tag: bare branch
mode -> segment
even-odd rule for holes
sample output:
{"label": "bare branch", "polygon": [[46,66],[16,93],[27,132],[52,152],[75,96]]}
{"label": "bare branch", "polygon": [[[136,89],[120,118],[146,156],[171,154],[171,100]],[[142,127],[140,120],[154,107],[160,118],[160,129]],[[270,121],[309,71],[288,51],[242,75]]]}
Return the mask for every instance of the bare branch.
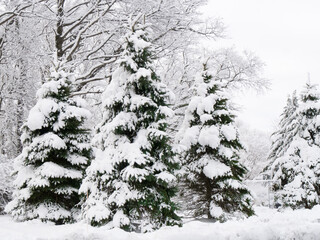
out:
{"label": "bare branch", "polygon": [[[65,37],[74,29],[83,23],[84,19],[85,20],[93,11],[94,13],[95,7],[92,7],[87,13],[78,19],[74,21],[75,23],[66,31],[65,32],[62,36],[63,38],[67,38]],[[64,26],[71,25],[67,23],[65,24],[64,25]]]}
{"label": "bare branch", "polygon": [[83,75],[78,77],[76,80],[77,81],[81,80],[88,79],[94,76],[100,69],[104,67],[108,64],[112,63],[116,60],[114,59],[110,59],[110,60],[99,63],[96,65],[92,67],[91,68],[87,73]]}
{"label": "bare branch", "polygon": [[90,22],[79,31],[75,40],[72,44],[73,46],[70,51],[66,57],[67,60],[71,60],[73,55],[77,49],[79,47],[80,43],[83,33],[84,33],[92,26],[100,20],[102,16],[104,16],[111,8],[115,3],[118,0],[114,0],[113,2],[109,4],[105,11],[99,16]]}
{"label": "bare branch", "polygon": [[[89,53],[87,54],[86,59],[89,59],[90,56],[97,52],[102,48],[103,48],[108,41],[115,35],[113,34],[112,33],[109,37],[98,46]],[[111,55],[110,57],[112,57]]]}
{"label": "bare branch", "polygon": [[80,82],[77,82],[77,84],[81,86],[81,87],[87,84],[92,82],[104,80],[112,78],[111,77],[111,75],[107,75],[109,76],[99,77],[90,78]]}
{"label": "bare branch", "polygon": [[88,2],[84,2],[74,6],[68,10],[66,11],[67,15],[68,16],[72,15],[75,11],[77,11],[78,8],[84,5],[86,5],[90,3],[90,1],[86,1]]}
{"label": "bare branch", "polygon": [[41,3],[47,0],[38,0],[36,3],[30,2],[25,3],[25,5],[21,4],[15,7],[12,11],[8,11],[3,13],[0,15],[0,19],[4,18],[6,15],[10,15],[4,19],[0,21],[0,26],[6,23],[16,16],[20,16],[24,11],[25,10],[31,7],[34,7],[34,5]]}

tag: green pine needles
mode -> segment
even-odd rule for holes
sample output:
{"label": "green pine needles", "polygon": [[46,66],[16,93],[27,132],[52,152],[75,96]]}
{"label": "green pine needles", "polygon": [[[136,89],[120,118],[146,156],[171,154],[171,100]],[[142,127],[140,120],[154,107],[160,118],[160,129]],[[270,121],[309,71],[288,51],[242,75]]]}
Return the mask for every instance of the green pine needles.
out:
{"label": "green pine needles", "polygon": [[234,124],[234,120],[235,116],[230,106],[229,99],[224,90],[225,84],[222,80],[214,79],[205,63],[203,73],[197,78],[194,86],[195,94],[192,98],[186,111],[183,125],[180,134],[181,143],[184,147],[184,153],[182,156],[185,173],[185,181],[183,194],[192,204],[195,216],[201,216],[206,215],[210,218],[221,221],[226,221],[230,216],[244,215],[249,216],[253,215],[252,203],[252,199],[249,191],[242,182],[242,180],[247,170],[243,165],[239,163],[239,152],[243,147],[239,139],[237,130]]}
{"label": "green pine needles", "polygon": [[180,224],[180,219],[175,213],[177,206],[172,200],[176,193],[175,178],[175,170],[179,169],[179,164],[174,157],[171,138],[166,131],[168,125],[167,120],[173,113],[169,106],[172,95],[161,82],[153,67],[152,63],[153,51],[147,36],[147,27],[132,21],[128,27],[128,32],[124,38],[123,51],[118,61],[119,67],[114,71],[111,82],[103,94],[102,100],[105,113],[102,121],[99,125],[94,141],[99,150],[96,157],[87,171],[87,175],[81,188],[81,192],[88,195],[83,208],[83,216],[93,225],[100,225],[108,223],[112,227],[120,227],[129,231],[147,231],[159,228],[163,225],[173,225]]}
{"label": "green pine needles", "polygon": [[23,146],[23,150],[20,156],[16,160],[16,167],[15,169],[17,177],[14,183],[16,189],[13,195],[13,199],[7,206],[6,211],[11,213],[14,218],[18,220],[28,220],[37,218],[43,221],[52,221],[57,224],[61,224],[74,221],[80,199],[78,192],[83,176],[85,170],[91,157],[91,148],[89,143],[90,139],[89,131],[83,127],[84,120],[90,116],[89,112],[83,108],[83,100],[70,97],[71,86],[73,75],[65,71],[62,63],[58,63],[56,67],[52,72],[51,78],[38,90],[37,95],[38,99],[37,103],[31,110],[27,121],[23,126],[23,133],[22,138]]}
{"label": "green pine needles", "polygon": [[[61,224],[74,221],[80,208],[82,218],[93,226],[107,225],[111,228],[118,227],[128,231],[145,232],[154,230],[164,226],[181,225],[181,220],[177,213],[177,204],[172,200],[177,194],[177,173],[181,164],[173,147],[173,140],[168,131],[168,120],[175,115],[170,105],[174,96],[162,82],[154,67],[155,57],[153,47],[149,40],[149,29],[147,25],[139,24],[139,16],[134,20],[129,22],[115,70],[112,75],[112,79],[102,95],[102,103],[103,119],[97,126],[95,135],[92,142],[95,148],[95,156],[92,158],[89,131],[83,127],[84,121],[89,115],[81,100],[71,97],[74,74],[67,71],[63,63],[58,63],[48,82],[43,85],[37,94],[38,102],[30,112],[28,120],[23,127],[24,132],[22,138],[24,146],[22,154],[17,158],[17,178],[15,182],[16,189],[13,200],[6,209],[18,220],[40,219]],[[250,216],[254,214],[251,204],[252,199],[249,191],[241,181],[248,170],[239,161],[239,151],[244,149],[234,122],[235,116],[230,105],[229,96],[225,93],[226,82],[215,78],[205,64],[202,74],[196,79],[194,88],[195,92],[186,111],[183,127],[180,133],[184,150],[181,155],[184,174],[185,194],[191,196],[189,204],[195,207],[195,216],[206,215],[214,220],[224,221],[232,217]]]}

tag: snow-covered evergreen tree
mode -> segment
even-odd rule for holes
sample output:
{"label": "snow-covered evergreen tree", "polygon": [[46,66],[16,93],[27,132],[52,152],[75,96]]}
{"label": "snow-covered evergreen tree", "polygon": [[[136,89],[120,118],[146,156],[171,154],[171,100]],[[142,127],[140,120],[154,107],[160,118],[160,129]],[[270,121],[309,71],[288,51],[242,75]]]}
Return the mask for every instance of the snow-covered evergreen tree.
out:
{"label": "snow-covered evergreen tree", "polygon": [[281,121],[280,119],[278,130],[272,134],[272,143],[270,152],[268,157],[269,161],[273,162],[277,158],[283,155],[286,150],[289,146],[294,137],[297,133],[298,125],[300,124],[300,120],[299,115],[296,111],[299,105],[298,103],[298,99],[296,95],[296,91],[294,91],[292,95],[287,97],[287,103],[281,116]]}
{"label": "snow-covered evergreen tree", "polygon": [[42,86],[37,92],[37,96],[38,100],[35,106],[30,111],[27,121],[22,127],[23,133],[21,138],[23,145],[23,152],[16,158],[15,171],[17,176],[14,185],[16,189],[13,194],[13,200],[7,205],[6,210],[17,220],[21,221],[38,218],[44,221],[52,221],[58,224],[74,221],[73,211],[80,207],[78,205],[80,198],[78,192],[83,176],[85,169],[89,163],[91,157],[90,136],[90,132],[83,127],[84,120],[91,115],[84,107],[84,103],[82,99],[71,98],[71,91],[73,78],[73,74],[65,70],[63,65],[60,61],[52,70],[51,77]]}
{"label": "snow-covered evergreen tree", "polygon": [[239,163],[239,152],[243,147],[239,139],[239,135],[234,123],[235,116],[231,108],[229,98],[224,90],[225,82],[215,79],[213,74],[208,70],[206,64],[204,64],[204,71],[195,79],[195,96],[193,96],[185,113],[185,118],[181,129],[178,135],[182,146],[184,146],[184,150],[182,156],[185,173],[186,187],[183,191],[185,195],[191,194],[191,198],[189,204],[195,207],[197,216],[206,215],[211,218],[221,221],[225,221],[234,214],[240,216],[245,215],[249,216],[254,213],[251,204],[252,198],[249,191],[242,182],[242,180],[247,171],[245,167]]}
{"label": "snow-covered evergreen tree", "polygon": [[124,38],[121,57],[118,61],[119,66],[113,73],[112,80],[102,96],[104,116],[102,121],[98,126],[97,134],[93,140],[98,148],[95,158],[87,170],[87,175],[80,190],[87,198],[83,206],[83,216],[92,225],[100,225],[108,223],[113,227],[119,227],[131,231],[147,231],[158,228],[163,225],[170,225],[179,224],[179,217],[175,214],[176,206],[172,199],[176,192],[175,182],[176,178],[174,173],[179,167],[178,162],[173,158],[174,154],[171,144],[171,137],[166,133],[168,117],[172,117],[173,111],[168,107],[173,95],[160,80],[153,67],[152,59],[154,58],[152,47],[148,39],[148,27],[135,21],[129,21],[129,29]]}
{"label": "snow-covered evergreen tree", "polygon": [[268,177],[266,178],[272,178],[274,169],[272,169],[273,164],[279,157],[283,156],[289,147],[294,138],[298,133],[299,127],[301,123],[301,116],[298,111],[299,103],[296,93],[296,91],[294,91],[291,97],[290,94],[287,99],[287,103],[284,109],[279,123],[278,128],[271,136],[272,143],[269,151],[268,158],[268,163],[261,173],[263,175]]}
{"label": "snow-covered evergreen tree", "polygon": [[316,85],[308,83],[301,94],[301,101],[300,105],[297,109],[297,113],[299,125],[297,127],[296,134],[283,155],[277,158],[271,166],[271,170],[273,173],[275,195],[276,201],[277,201],[284,206],[288,206],[294,209],[302,207],[307,208],[312,208],[314,205],[319,204],[320,188],[320,120],[320,94],[317,89]]}

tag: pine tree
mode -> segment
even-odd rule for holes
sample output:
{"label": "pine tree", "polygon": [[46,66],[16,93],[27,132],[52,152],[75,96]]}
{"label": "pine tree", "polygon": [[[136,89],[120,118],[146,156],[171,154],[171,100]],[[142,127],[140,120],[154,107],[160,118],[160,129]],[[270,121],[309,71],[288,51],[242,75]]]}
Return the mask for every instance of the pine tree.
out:
{"label": "pine tree", "polygon": [[163,225],[170,225],[179,224],[179,217],[175,214],[176,206],[171,199],[176,192],[174,171],[179,168],[178,162],[173,158],[174,154],[171,144],[171,137],[166,133],[167,125],[167,117],[172,116],[173,112],[168,106],[172,95],[161,82],[153,67],[152,61],[154,57],[152,47],[148,39],[148,27],[129,20],[129,30],[125,37],[121,56],[118,61],[119,67],[114,71],[111,82],[103,94],[104,117],[102,121],[98,126],[97,134],[94,141],[99,149],[91,165],[87,170],[87,175],[80,190],[87,196],[83,209],[84,217],[93,225],[100,225],[108,223],[115,227],[120,227],[129,231],[147,231],[158,228]]}
{"label": "pine tree", "polygon": [[299,116],[296,111],[299,105],[298,103],[298,99],[296,95],[296,91],[294,91],[291,97],[289,96],[288,95],[287,103],[281,116],[281,119],[279,125],[279,130],[273,134],[274,138],[269,156],[269,159],[274,159],[277,157],[281,156],[288,146],[292,140],[293,136],[297,135],[296,134],[297,126],[299,124],[298,120],[298,116]]}
{"label": "pine tree", "polygon": [[284,154],[275,160],[271,167],[273,174],[273,179],[275,183],[273,187],[275,191],[275,200],[285,207],[290,207],[294,209],[303,207],[304,208],[312,208],[314,205],[319,204],[320,188],[319,177],[320,179],[320,125],[319,121],[320,109],[320,94],[317,89],[316,85],[308,83],[301,94],[301,104],[297,110],[298,120],[299,124],[297,128],[297,132]]}
{"label": "pine tree", "polygon": [[263,171],[263,173],[270,176],[272,175],[271,171],[271,167],[275,160],[280,157],[285,153],[293,139],[297,134],[301,120],[300,116],[297,111],[299,105],[295,90],[292,95],[293,96],[288,96],[286,105],[282,114],[281,115],[281,119],[279,123],[278,130],[273,133],[271,137],[272,139],[272,143],[271,148],[269,152],[268,159],[269,163]]}
{"label": "pine tree", "polygon": [[189,204],[196,207],[195,216],[200,216],[205,215],[216,220],[223,221],[234,215],[244,215],[251,216],[254,212],[251,206],[252,198],[249,191],[241,181],[247,171],[245,167],[239,163],[239,152],[243,147],[239,139],[238,132],[234,124],[235,115],[231,109],[229,98],[223,88],[225,87],[224,82],[214,78],[207,68],[207,64],[204,64],[204,69],[200,76],[197,78],[194,86],[195,94],[192,98],[185,113],[185,118],[179,134],[180,142],[184,149],[182,156],[183,162],[183,168],[185,172],[186,189],[183,190],[184,195],[192,195]]}
{"label": "pine tree", "polygon": [[23,145],[22,153],[16,159],[16,165],[15,169],[17,177],[14,183],[15,189],[13,196],[13,200],[7,205],[6,209],[16,220],[23,221],[37,218],[43,221],[52,221],[58,224],[74,221],[74,211],[80,207],[76,205],[81,201],[78,192],[85,169],[88,164],[91,157],[91,152],[89,131],[83,127],[84,120],[91,115],[87,110],[83,108],[84,103],[82,99],[71,98],[73,74],[66,71],[62,63],[60,61],[52,71],[51,76],[42,86],[37,92],[37,96],[38,100],[35,106],[30,111],[27,121],[22,127],[23,133],[21,138]]}

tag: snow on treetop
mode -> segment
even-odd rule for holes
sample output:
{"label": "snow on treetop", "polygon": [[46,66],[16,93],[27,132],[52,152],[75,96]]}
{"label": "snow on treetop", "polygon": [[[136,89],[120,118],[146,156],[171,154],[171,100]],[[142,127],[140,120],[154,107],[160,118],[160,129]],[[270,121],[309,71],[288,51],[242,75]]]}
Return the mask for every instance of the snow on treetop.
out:
{"label": "snow on treetop", "polygon": [[128,49],[128,44],[132,44],[132,46],[136,52],[142,51],[142,50],[151,46],[151,43],[143,39],[146,37],[146,32],[151,33],[151,28],[148,27],[151,25],[145,24],[141,24],[137,22],[139,20],[136,20],[142,16],[138,17],[134,20],[129,20],[129,22],[127,28],[131,29],[121,40],[123,43],[122,49]]}
{"label": "snow on treetop", "polygon": [[[81,107],[69,105],[61,102],[57,104],[57,101],[50,98],[39,99],[35,106],[30,110],[26,125],[32,131],[48,126],[48,122],[51,118],[51,114],[59,110],[60,112],[58,121],[53,125],[54,131],[60,130],[58,129],[63,128],[65,124],[64,120],[74,117],[81,121],[82,118],[88,118],[92,115],[88,110]],[[76,100],[76,104],[79,103],[83,105],[85,104],[81,101]],[[72,103],[74,101],[68,100]]]}
{"label": "snow on treetop", "polygon": [[39,99],[44,98],[50,94],[53,93],[57,94],[59,90],[61,87],[66,86],[66,78],[59,78],[59,80],[57,79],[53,79],[43,84],[39,90],[37,92],[37,98]]}
{"label": "snow on treetop", "polygon": [[305,102],[309,100],[319,100],[320,97],[320,93],[317,88],[318,88],[318,85],[316,84],[311,84],[309,81],[305,86],[301,93],[301,97],[303,101],[304,102]]}
{"label": "snow on treetop", "polygon": [[151,79],[151,73],[152,73],[150,69],[143,68],[139,68],[135,74],[132,74],[128,80],[128,82],[132,83],[137,81],[138,80],[142,77],[148,78]]}
{"label": "snow on treetop", "polygon": [[[192,87],[189,89],[195,91],[197,95],[202,97],[207,95],[208,89],[208,88],[207,84],[203,82],[203,78],[202,77],[198,79],[200,80],[196,80],[196,81]],[[201,79],[201,83],[200,81]]]}
{"label": "snow on treetop", "polygon": [[40,129],[47,124],[46,122],[46,118],[49,118],[50,113],[55,112],[58,110],[59,106],[53,99],[40,99],[34,107],[30,110],[29,115],[27,121],[27,125],[31,131],[35,130]]}
{"label": "snow on treetop", "polygon": [[193,119],[192,115],[195,110],[198,115],[199,115],[201,120],[203,123],[211,118],[208,115],[214,114],[216,116],[233,114],[234,113],[230,110],[218,110],[214,109],[214,105],[216,104],[217,100],[221,99],[223,96],[222,92],[218,92],[220,93],[218,95],[214,94],[210,94],[207,96],[202,96],[204,97],[198,96],[193,96],[191,100],[186,111],[185,121],[189,122],[189,121]]}
{"label": "snow on treetop", "polygon": [[[227,83],[227,81],[226,80],[222,78],[217,79],[213,77],[217,73],[208,71],[204,71],[199,73],[198,73],[195,78],[195,81],[192,87],[191,86],[191,90],[195,90],[197,95],[203,97],[207,95],[209,90],[215,87],[217,88],[217,91],[219,91],[219,95],[223,95],[224,96],[228,95],[227,93],[220,90],[218,89],[222,89],[226,87]],[[207,81],[205,81],[205,77],[210,77],[211,75],[212,78]]]}
{"label": "snow on treetop", "polygon": [[62,87],[70,87],[70,82],[68,82],[71,74],[67,73],[63,71],[53,72],[52,74],[54,79],[52,79],[48,82],[44,83],[41,87],[37,92],[37,96],[38,100],[37,104],[30,110],[26,125],[32,131],[48,126],[50,120],[52,120],[52,114],[58,111],[60,112],[58,121],[53,125],[53,130],[56,131],[65,126],[65,120],[71,118],[76,118],[80,121],[84,118],[89,118],[91,115],[89,111],[83,108],[86,106],[86,101],[80,98],[68,99],[67,98],[67,102],[61,101],[49,96],[52,94],[58,94]]}
{"label": "snow on treetop", "polygon": [[133,46],[136,52],[138,52],[148,47],[150,47],[151,43],[144,40],[141,38],[145,36],[145,31],[141,30],[136,30],[136,31],[127,35],[128,42],[133,44]]}

